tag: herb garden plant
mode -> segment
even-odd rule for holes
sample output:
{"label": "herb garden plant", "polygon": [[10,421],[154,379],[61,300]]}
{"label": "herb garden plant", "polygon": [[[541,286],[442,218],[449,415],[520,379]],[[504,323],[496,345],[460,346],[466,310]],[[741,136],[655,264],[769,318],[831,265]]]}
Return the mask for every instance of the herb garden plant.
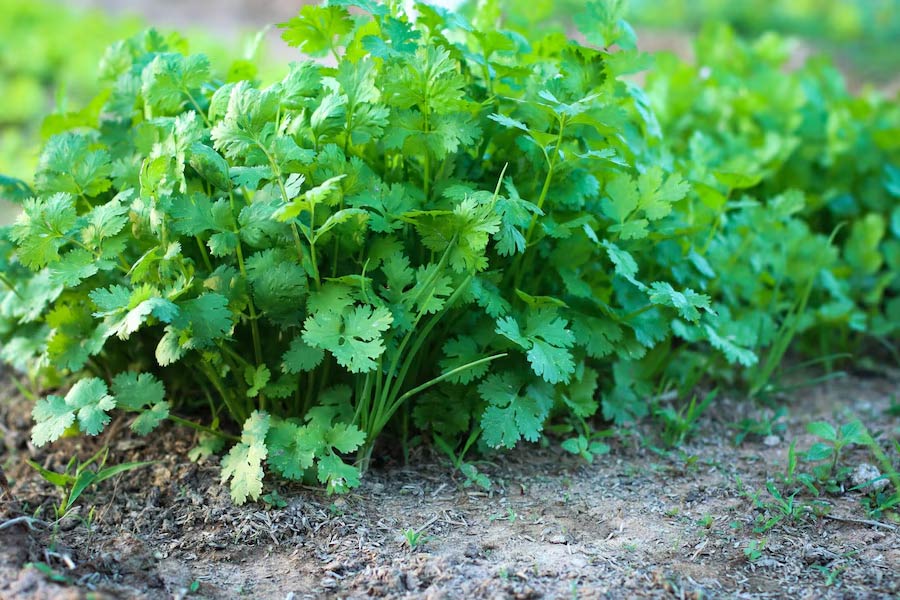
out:
{"label": "herb garden plant", "polygon": [[[52,381],[74,376],[68,392],[37,401],[33,442],[42,446],[73,430],[96,436],[118,413],[129,413],[133,431],[145,435],[168,419],[199,431],[194,457],[223,451],[222,476],[238,504],[261,495],[265,475],[317,481],[336,493],[355,487],[384,434],[405,438],[417,430],[447,452],[461,468],[470,447],[499,448],[538,440],[550,419],[574,433],[566,445],[584,455],[592,437],[586,421],[601,409],[603,419],[622,422],[648,414],[648,397],[662,386],[687,385],[730,364],[763,371],[758,350],[790,341],[796,331],[811,329],[805,303],[819,277],[840,276],[842,260],[830,234],[802,220],[803,193],[781,188],[757,201],[737,195],[766,189],[759,176],[729,157],[726,142],[687,142],[691,155],[682,149],[676,123],[659,121],[650,96],[625,76],[648,66],[616,4],[590,3],[578,21],[590,47],[554,34],[542,38],[504,30],[498,5],[485,1],[473,19],[417,4],[415,20],[396,7],[363,0],[332,0],[325,6],[306,6],[283,27],[283,38],[306,55],[274,86],[220,79],[202,55],[184,55],[153,30],[111,47],[100,67],[107,88],[96,103],[46,143],[32,189],[7,179],[22,198],[23,216],[1,236],[5,292],[0,309],[3,359]],[[763,222],[771,237],[747,234]]]}

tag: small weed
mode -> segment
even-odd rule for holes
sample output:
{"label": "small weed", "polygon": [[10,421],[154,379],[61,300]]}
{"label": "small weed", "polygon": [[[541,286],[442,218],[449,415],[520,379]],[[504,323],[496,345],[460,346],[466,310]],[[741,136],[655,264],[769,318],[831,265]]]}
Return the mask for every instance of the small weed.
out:
{"label": "small weed", "polygon": [[788,461],[784,473],[781,477],[781,483],[787,487],[791,487],[796,489],[798,485],[802,485],[814,496],[819,497],[819,491],[815,486],[815,480],[811,475],[797,471],[798,463],[798,459],[796,451],[796,442],[792,440],[788,452]]}
{"label": "small weed", "polygon": [[665,445],[671,448],[680,446],[693,434],[698,420],[714,400],[717,394],[717,390],[712,390],[700,403],[695,395],[690,402],[676,411],[674,407],[656,408],[654,414],[664,427],[660,435]]}
{"label": "small weed", "polygon": [[470,434],[459,450],[456,450],[453,445],[441,436],[435,433],[433,439],[435,446],[448,457],[454,468],[464,475],[466,479],[463,484],[465,488],[476,486],[486,490],[490,490],[493,484],[488,476],[480,472],[475,465],[464,460],[466,455],[477,440],[480,433],[480,429],[475,429]]}
{"label": "small weed", "polygon": [[610,446],[601,440],[614,436],[616,431],[609,429],[595,431],[585,419],[579,418],[577,423],[573,426],[569,425],[566,432],[561,431],[558,433],[576,433],[575,437],[571,437],[562,442],[561,446],[563,450],[581,457],[589,463],[593,463],[595,457],[610,453]]}
{"label": "small weed", "polygon": [[827,510],[828,506],[821,502],[804,503],[796,501],[797,491],[794,491],[787,496],[780,491],[771,480],[766,483],[766,489],[771,500],[764,499],[760,492],[744,490],[742,482],[737,478],[739,494],[749,499],[760,513],[755,520],[754,533],[766,533],[785,520],[793,522],[800,521],[808,516],[821,517]]}
{"label": "small weed", "polygon": [[70,579],[66,576],[53,568],[45,562],[29,562],[24,565],[25,569],[31,567],[36,569],[51,581],[68,585],[72,583]]}
{"label": "small weed", "polygon": [[415,530],[411,528],[407,528],[403,533],[407,546],[411,549],[415,549],[427,543],[431,539],[421,530]]}
{"label": "small weed", "polygon": [[762,438],[772,435],[781,435],[786,431],[787,425],[785,420],[788,415],[787,407],[781,406],[769,415],[759,420],[750,418],[746,418],[730,426],[738,431],[734,439],[734,445],[740,445],[749,436],[754,436]]}
{"label": "small weed", "polygon": [[755,562],[761,558],[766,544],[766,539],[749,541],[743,551],[746,558],[749,562]]}
{"label": "small weed", "polygon": [[40,474],[42,478],[61,490],[61,501],[55,508],[57,522],[67,515],[72,509],[76,502],[89,487],[121,473],[143,467],[152,464],[152,462],[139,462],[125,463],[109,467],[105,467],[109,452],[108,448],[104,447],[89,459],[83,462],[78,461],[77,456],[71,459],[62,473],[49,470],[29,459],[28,464]]}
{"label": "small weed", "polygon": [[266,494],[261,497],[262,501],[270,508],[282,509],[288,506],[287,501],[280,495],[278,491],[273,489],[270,493]]}
{"label": "small weed", "polygon": [[838,582],[840,575],[848,568],[845,566],[840,566],[830,567],[822,565],[813,565],[812,568],[826,576],[825,586],[829,587]]}
{"label": "small weed", "polygon": [[519,518],[516,512],[511,508],[507,508],[506,514],[497,514],[489,516],[489,522],[493,522],[502,519],[504,519],[511,523],[513,523]]}
{"label": "small weed", "polygon": [[816,436],[822,441],[814,443],[805,454],[805,461],[823,463],[813,468],[813,474],[816,480],[830,493],[839,493],[842,489],[842,482],[847,479],[851,471],[850,467],[841,467],[840,462],[843,450],[847,447],[853,445],[863,445],[871,447],[874,442],[863,424],[858,419],[841,426],[837,429],[829,423],[822,421],[810,423],[807,427],[807,431]]}

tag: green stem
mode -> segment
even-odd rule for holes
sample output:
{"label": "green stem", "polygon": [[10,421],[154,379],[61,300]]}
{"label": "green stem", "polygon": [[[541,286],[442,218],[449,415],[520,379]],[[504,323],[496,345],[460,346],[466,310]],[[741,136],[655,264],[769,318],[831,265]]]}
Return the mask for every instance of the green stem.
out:
{"label": "green stem", "polygon": [[7,286],[12,293],[20,299],[24,299],[18,292],[15,288],[14,284],[9,280],[5,274],[0,273],[0,282]]}
{"label": "green stem", "polygon": [[406,392],[397,398],[387,410],[374,425],[372,439],[376,437],[384,427],[399,407],[412,397],[464,371],[475,367],[507,356],[506,352],[487,357],[474,361],[453,369]]}
{"label": "green stem", "polygon": [[[410,329],[404,337],[397,349],[391,362],[384,383],[384,391],[382,396],[378,400],[378,404],[380,405],[386,402],[390,391],[393,378],[404,350],[415,331],[415,327],[418,323],[424,313],[420,311],[416,318],[414,325]],[[434,272],[410,305],[414,306],[419,303],[422,297],[425,292],[432,293],[431,289],[440,275],[449,257],[449,252],[455,243],[456,237],[454,236],[441,258]]]}
{"label": "green stem", "polygon": [[182,88],[182,92],[186,95],[189,101],[194,108],[197,114],[200,116],[207,128],[211,128],[211,124],[207,116],[196,101],[190,92],[186,88]]}
{"label": "green stem", "polygon": [[189,427],[195,430],[213,435],[227,439],[234,442],[239,442],[240,438],[236,436],[220,431],[211,428],[177,416],[170,413],[167,418],[173,422],[180,425]]}
{"label": "green stem", "polygon": [[210,258],[205,245],[202,241],[199,236],[194,236],[201,254],[201,256],[208,271],[212,271],[213,269]]}
{"label": "green stem", "polygon": [[[522,254],[518,255],[511,271],[514,277],[513,289],[519,289],[526,272],[530,272],[534,254],[528,252],[537,222],[538,214],[533,214],[525,236],[525,248]],[[548,158],[548,169],[537,204],[538,209],[542,211],[547,198],[552,181],[561,146],[563,142],[566,123],[565,116],[561,116],[559,123],[559,133],[552,153]]]}
{"label": "green stem", "polygon": [[205,362],[200,362],[201,369],[222,398],[231,416],[237,423],[242,424],[247,419],[248,415],[243,409],[234,405],[231,395],[226,389],[224,383],[211,365]]}
{"label": "green stem", "polygon": [[452,296],[446,302],[443,309],[434,315],[422,330],[417,332],[416,338],[411,349],[405,356],[396,377],[391,377],[395,371],[399,357],[403,354],[403,349],[410,338],[410,334],[415,331],[419,322],[424,314],[420,311],[413,326],[399,347],[388,376],[386,379],[384,391],[378,403],[373,409],[373,415],[369,422],[370,427],[375,426],[374,433],[371,433],[370,438],[374,439],[394,413],[399,405],[396,399],[405,381],[411,365],[435,326],[448,312],[467,288],[473,277],[471,274],[456,290]]}
{"label": "green stem", "polygon": [[[424,148],[423,163],[423,187],[425,202],[427,206],[430,196],[431,163],[430,156],[430,152],[427,147]],[[430,109],[427,103],[426,103],[423,110],[424,122],[423,127],[426,134],[430,133]]]}

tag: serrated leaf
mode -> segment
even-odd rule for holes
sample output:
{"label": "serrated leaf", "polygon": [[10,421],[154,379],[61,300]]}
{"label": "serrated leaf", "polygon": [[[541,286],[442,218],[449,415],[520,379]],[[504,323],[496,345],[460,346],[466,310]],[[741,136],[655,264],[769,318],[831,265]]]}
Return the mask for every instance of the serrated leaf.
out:
{"label": "serrated leaf", "polygon": [[158,402],[142,412],[137,417],[131,424],[131,429],[139,435],[147,435],[157,428],[161,423],[169,417],[169,404],[166,402]]}
{"label": "serrated leaf", "polygon": [[324,353],[322,349],[311,346],[305,342],[300,335],[291,341],[289,349],[285,353],[282,358],[282,371],[286,373],[293,374],[312,371],[321,363],[324,357]]}
{"label": "serrated leaf", "polygon": [[310,346],[327,350],[333,354],[340,365],[355,373],[367,372],[377,368],[376,360],[386,350],[380,335],[387,330],[393,321],[390,311],[383,307],[357,306],[338,313],[327,311],[321,311],[307,318],[304,324],[303,340]]}
{"label": "serrated leaf", "polygon": [[482,436],[488,446],[513,448],[520,439],[534,442],[538,440],[545,421],[553,404],[552,389],[544,383],[525,384],[523,379],[510,372],[489,375],[478,387],[479,394],[489,404],[481,418]]}
{"label": "serrated leaf", "polygon": [[317,470],[317,477],[320,483],[325,484],[328,493],[344,493],[348,490],[359,486],[360,482],[360,476],[359,469],[352,465],[345,464],[337,455],[330,454],[323,457],[318,461]]}
{"label": "serrated leaf", "polygon": [[108,413],[116,407],[116,400],[108,394],[107,386],[102,380],[95,378],[86,378],[78,381],[69,391],[63,399],[58,396],[50,396],[37,402],[32,413],[36,423],[32,431],[32,440],[35,445],[40,446],[57,439],[77,420],[80,430],[89,435],[98,435],[110,420]]}
{"label": "serrated leaf", "polygon": [[306,5],[301,8],[299,15],[279,25],[283,29],[282,38],[289,45],[300,49],[309,56],[321,56],[332,50],[335,45],[335,39],[345,35],[351,31],[352,25],[349,14],[346,9],[340,6],[322,6]]}
{"label": "serrated leaf", "polygon": [[241,437],[241,442],[235,445],[222,460],[221,475],[221,480],[223,484],[230,481],[230,491],[232,500],[239,505],[245,503],[248,498],[257,500],[262,491],[262,482],[264,475],[262,463],[267,458],[268,450],[266,444],[266,437],[270,428],[270,418],[268,414],[258,411],[254,411],[244,424]]}
{"label": "serrated leaf", "polygon": [[288,479],[297,480],[302,479],[306,470],[313,466],[315,457],[324,446],[324,442],[321,430],[315,428],[305,427],[286,421],[279,421],[269,429],[266,444],[269,449],[268,464],[282,476]]}

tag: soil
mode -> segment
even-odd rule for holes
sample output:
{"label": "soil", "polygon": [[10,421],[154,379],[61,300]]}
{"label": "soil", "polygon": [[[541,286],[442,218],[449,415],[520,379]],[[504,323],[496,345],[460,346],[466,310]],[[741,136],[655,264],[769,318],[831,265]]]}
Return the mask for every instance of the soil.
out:
{"label": "soil", "polygon": [[[900,388],[900,377],[848,377],[784,398],[791,412],[781,437],[750,437],[735,447],[733,423],[745,417],[763,418],[773,411],[736,398],[721,398],[701,419],[691,440],[676,451],[655,451],[659,427],[646,426],[611,440],[612,451],[591,464],[551,447],[525,446],[480,466],[494,482],[490,492],[466,487],[450,466],[423,446],[413,452],[408,465],[394,458],[366,473],[362,486],[345,496],[329,497],[318,490],[267,479],[266,492],[276,490],[287,505],[279,507],[259,502],[236,508],[218,479],[218,458],[198,464],[185,458],[194,441],[192,431],[171,426],[147,439],[130,436],[126,421],[114,421],[108,434],[95,439],[66,439],[39,450],[28,442],[28,403],[8,388],[0,413],[4,444],[0,460],[12,486],[0,509],[0,598],[272,598],[599,598],[603,597],[890,598],[900,596],[900,528],[889,519],[877,520],[862,506],[863,496],[853,491],[820,497],[828,515],[783,521],[765,533],[754,533],[757,518],[763,514],[746,494],[758,490],[766,501],[765,481],[784,471],[791,439],[803,450],[813,443],[804,426],[814,418],[843,423],[857,416],[871,428],[897,438],[900,419],[886,412]],[[73,516],[50,527],[59,493],[26,464],[27,459],[60,471],[71,456],[87,457],[106,444],[110,449],[109,463],[153,459],[151,467],[125,473],[87,490]],[[841,460],[850,468],[872,460],[864,449],[854,449]],[[751,542],[765,542],[760,556],[751,562],[745,552]],[[420,543],[410,548],[405,531],[420,532]],[[816,499],[802,494],[796,501],[811,504]],[[39,521],[11,520],[28,514]],[[27,563],[43,563],[46,573]]]}

